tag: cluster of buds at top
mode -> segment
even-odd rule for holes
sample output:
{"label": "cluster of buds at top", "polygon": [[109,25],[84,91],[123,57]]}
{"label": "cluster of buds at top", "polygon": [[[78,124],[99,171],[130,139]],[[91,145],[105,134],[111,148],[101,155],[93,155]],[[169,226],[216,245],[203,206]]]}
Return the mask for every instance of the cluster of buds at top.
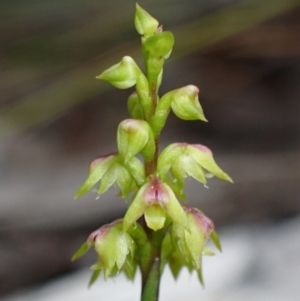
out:
{"label": "cluster of buds at top", "polygon": [[[151,254],[153,238],[149,233],[163,233],[161,253],[161,269],[167,262],[176,278],[183,265],[198,272],[200,281],[202,281],[201,268],[202,255],[214,253],[204,246],[210,237],[219,250],[220,244],[212,221],[197,209],[181,205],[178,199],[184,197],[184,179],[189,176],[206,185],[207,179],[213,175],[221,179],[232,182],[231,178],[215,163],[211,150],[201,144],[174,143],[165,148],[159,156],[158,151],[159,136],[171,109],[182,120],[206,120],[198,98],[199,90],[196,86],[190,85],[168,92],[159,99],[158,90],[161,83],[163,63],[169,56],[174,46],[174,38],[171,32],[163,31],[158,22],[137,4],[134,21],[136,29],[141,36],[142,50],[146,65],[145,75],[130,56],[124,56],[121,61],[104,71],[97,78],[105,80],[117,88],[126,89],[135,86],[135,90],[128,99],[127,106],[131,118],[123,120],[119,125],[117,132],[117,152],[98,158],[91,163],[87,178],[76,194],[76,198],[84,194],[100,182],[97,191],[100,195],[115,184],[120,190],[121,196],[131,200],[124,218],[102,227],[90,235],[87,240],[75,254],[72,259],[80,257],[89,249],[94,246],[99,258],[96,264],[91,267],[94,271],[91,281],[92,284],[103,269],[105,278],[124,271],[129,278],[133,279],[137,265],[143,268],[150,266]],[[144,228],[138,223],[142,217]]]}

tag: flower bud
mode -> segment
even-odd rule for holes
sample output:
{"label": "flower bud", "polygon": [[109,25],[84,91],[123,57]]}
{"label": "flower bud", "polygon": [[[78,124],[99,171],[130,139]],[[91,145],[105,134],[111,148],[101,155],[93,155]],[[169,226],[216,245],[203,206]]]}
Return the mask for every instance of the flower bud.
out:
{"label": "flower bud", "polygon": [[174,37],[172,33],[168,31],[163,31],[150,36],[146,38],[143,42],[143,46],[145,50],[146,51],[150,53],[150,56],[157,58],[163,58],[167,59],[170,55],[171,54],[174,43]]}
{"label": "flower bud", "polygon": [[157,28],[159,24],[159,22],[154,18],[146,11],[137,4],[136,5],[136,10],[134,18],[134,21],[135,27],[137,31],[140,35],[152,35],[155,31]]}
{"label": "flower bud", "polygon": [[123,59],[119,63],[114,65],[106,70],[98,76],[96,78],[105,80],[112,84],[114,86],[120,89],[126,89],[131,87],[135,85],[141,73],[140,69],[132,58],[128,56],[126,56],[122,58]]}
{"label": "flower bud", "polygon": [[146,161],[151,160],[154,154],[155,150],[155,146],[153,134],[151,128],[147,122],[143,120],[130,119],[126,119],[119,124],[117,135],[117,140],[118,148],[119,152],[124,158],[125,163],[134,156],[141,151]]}
{"label": "flower bud", "polygon": [[174,193],[170,187],[165,183],[161,182],[159,178],[153,176],[150,181],[141,187],[128,209],[123,220],[123,228],[125,232],[139,217],[145,214],[145,219],[148,227],[156,231],[164,226],[167,213],[171,218],[171,219],[179,224],[184,228],[188,230],[189,228],[185,214]]}
{"label": "flower bud", "polygon": [[99,181],[100,181],[103,176],[109,168],[117,159],[117,154],[112,154],[104,156],[103,156],[96,159],[90,164],[89,169],[88,177],[87,178],[83,184],[78,190],[76,193],[75,198],[77,198],[81,196],[87,192]]}
{"label": "flower bud", "polygon": [[137,93],[135,92],[133,92],[129,97],[128,99],[127,106],[129,113],[133,119],[144,119],[143,115],[144,117],[142,106],[141,108],[139,97]]}
{"label": "flower bud", "polygon": [[203,111],[198,99],[199,89],[193,85],[189,85],[182,88],[173,91],[172,98],[171,106],[173,111],[175,115],[181,119],[186,120],[198,120],[207,121],[203,113]]}
{"label": "flower bud", "polygon": [[176,116],[184,120],[198,120],[207,121],[203,113],[203,111],[198,99],[198,95],[199,91],[197,87],[192,85],[190,85],[169,92],[162,96],[157,105],[154,116],[151,118],[150,123],[154,133],[157,137],[165,125],[168,116],[171,108]]}

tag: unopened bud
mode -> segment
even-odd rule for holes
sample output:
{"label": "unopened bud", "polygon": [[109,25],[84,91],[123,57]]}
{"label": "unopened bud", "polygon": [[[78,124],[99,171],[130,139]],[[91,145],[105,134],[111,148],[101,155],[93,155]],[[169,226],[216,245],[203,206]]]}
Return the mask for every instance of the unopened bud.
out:
{"label": "unopened bud", "polygon": [[198,99],[199,89],[193,85],[189,85],[182,88],[173,91],[171,106],[173,111],[175,115],[181,119],[186,120],[198,120],[207,121],[204,116],[203,111]]}
{"label": "unopened bud", "polygon": [[155,31],[157,28],[159,24],[159,22],[154,18],[146,11],[137,4],[136,5],[136,9],[134,19],[135,28],[140,35],[152,35]]}
{"label": "unopened bud", "polygon": [[152,158],[155,151],[155,147],[153,134],[151,128],[147,122],[143,120],[131,119],[126,119],[119,124],[117,135],[117,141],[119,153],[124,157],[125,163],[134,156],[140,152],[141,152],[145,159],[147,161]]}
{"label": "unopened bud", "polygon": [[152,57],[159,58],[168,58],[171,54],[174,43],[174,37],[172,33],[168,31],[163,31],[150,36],[146,38],[143,42],[144,49],[148,52],[149,52]]}
{"label": "unopened bud", "polygon": [[119,63],[114,65],[106,70],[98,76],[96,78],[105,80],[112,84],[114,86],[120,89],[126,89],[131,87],[135,85],[139,76],[141,73],[140,69],[132,58],[128,56],[126,56],[122,58],[123,59]]}

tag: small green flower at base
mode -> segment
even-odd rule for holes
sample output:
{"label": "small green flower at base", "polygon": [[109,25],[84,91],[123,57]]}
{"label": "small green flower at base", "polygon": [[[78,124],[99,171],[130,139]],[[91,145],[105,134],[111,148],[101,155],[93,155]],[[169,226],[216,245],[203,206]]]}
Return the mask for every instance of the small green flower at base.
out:
{"label": "small green flower at base", "polygon": [[149,181],[141,187],[133,200],[126,213],[123,222],[123,230],[125,231],[139,218],[144,214],[147,226],[155,231],[160,229],[164,226],[167,215],[168,214],[172,220],[180,225],[188,231],[189,227],[185,212],[176,197],[172,189],[165,183],[160,181],[160,179],[156,177],[152,177]]}
{"label": "small green flower at base", "polygon": [[195,208],[184,206],[183,208],[186,213],[189,222],[190,230],[191,231],[187,231],[178,225],[174,223],[171,230],[171,237],[172,243],[174,247],[173,251],[170,255],[169,263],[175,277],[177,276],[182,266],[187,266],[190,271],[193,269],[197,270],[201,282],[203,282],[201,272],[202,255],[206,253],[213,254],[210,252],[208,252],[205,246],[206,242],[214,231],[214,225],[212,221],[207,217],[199,210]]}
{"label": "small green flower at base", "polygon": [[[135,270],[135,268],[133,260],[135,248],[135,242],[129,234],[122,231],[122,220],[120,219],[103,226],[89,235],[87,240],[73,256],[72,260],[75,260],[80,257],[90,248],[94,245],[96,253],[98,254],[99,258],[98,262],[91,267],[95,271],[92,277],[91,282],[93,283],[99,275],[101,270],[103,269],[105,279],[116,274],[124,268],[126,273],[132,277]],[[134,270],[130,271],[130,266]]]}

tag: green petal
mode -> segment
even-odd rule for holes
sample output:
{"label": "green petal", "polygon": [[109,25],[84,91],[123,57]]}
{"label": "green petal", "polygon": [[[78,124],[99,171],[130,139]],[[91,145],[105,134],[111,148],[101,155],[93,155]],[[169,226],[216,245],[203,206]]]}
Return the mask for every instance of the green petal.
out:
{"label": "green petal", "polygon": [[158,159],[157,170],[160,177],[160,178],[164,178],[167,173],[171,167],[171,166],[178,156],[179,156],[183,153],[185,145],[184,143],[175,143],[171,144],[163,150]]}
{"label": "green petal", "polygon": [[76,193],[75,198],[77,198],[81,196],[87,192],[99,181],[100,181],[103,176],[111,165],[116,159],[116,155],[110,155],[105,159],[95,166],[92,166],[90,169],[89,174],[87,178],[83,184],[78,190]]}
{"label": "green petal", "polygon": [[131,159],[126,162],[125,166],[127,169],[131,174],[135,181],[138,186],[142,186],[144,184],[145,180],[145,170],[144,166],[141,161],[137,158],[136,157],[132,157]]}
{"label": "green petal", "polygon": [[173,176],[179,183],[183,183],[187,175],[191,176],[196,180],[204,184],[206,184],[206,180],[205,175],[202,168],[196,163],[192,157],[187,154],[183,154],[177,158],[172,165],[171,170],[171,172]]}
{"label": "green petal", "polygon": [[210,235],[210,237],[214,244],[217,249],[221,252],[222,252],[222,249],[220,241],[217,233],[215,232],[217,231],[212,231]]}
{"label": "green petal", "polygon": [[101,269],[96,269],[98,270],[94,270],[89,282],[88,287],[90,288],[95,282],[98,278],[101,272]]}
{"label": "green petal", "polygon": [[129,280],[134,280],[137,268],[137,264],[136,261],[128,256],[124,264],[123,269],[126,275]]}
{"label": "green petal", "polygon": [[131,175],[123,165],[118,163],[112,164],[112,165],[104,175],[101,180],[101,184],[98,191],[99,194],[103,194],[106,191],[115,183],[117,184],[121,191],[122,195],[123,198],[127,198],[127,197],[131,190],[133,182],[132,177]]}
{"label": "green petal", "polygon": [[127,108],[131,117],[135,119],[144,119],[143,109],[142,108],[140,104],[140,102],[138,94],[135,92],[133,92],[129,97],[127,103]]}
{"label": "green petal", "polygon": [[188,218],[190,226],[190,233],[186,232],[185,235],[185,241],[186,245],[191,257],[194,267],[199,271],[201,268],[201,258],[204,247],[206,240],[206,235],[205,231],[200,228],[194,220],[193,216],[190,214],[188,214]]}
{"label": "green petal", "polygon": [[216,163],[210,150],[206,147],[202,145],[198,144],[193,144],[195,145],[188,145],[187,147],[187,151],[193,158],[198,164],[213,174],[221,179],[231,182],[232,182],[232,180]]}
{"label": "green petal", "polygon": [[171,53],[174,43],[174,37],[172,33],[168,31],[162,31],[164,32],[157,33],[154,35],[148,37],[144,40],[143,45],[146,51],[148,51],[151,55],[152,56],[156,58],[168,58]]}
{"label": "green petal", "polygon": [[143,215],[146,210],[148,206],[144,200],[143,195],[146,188],[148,187],[149,183],[145,183],[139,190],[137,194],[132,202],[129,207],[124,217],[123,222],[123,231],[127,231],[127,230],[137,219]]}
{"label": "green petal", "polygon": [[145,219],[148,227],[153,230],[156,231],[162,228],[163,228],[164,225],[166,220],[166,213],[164,209],[159,205],[153,205],[146,209],[145,214]]}
{"label": "green petal", "polygon": [[169,200],[165,204],[161,204],[167,212],[171,218],[189,232],[189,226],[186,214],[182,207],[178,201],[173,191],[167,184],[163,183],[162,185],[169,195]]}
{"label": "green petal", "polygon": [[74,261],[85,254],[94,244],[94,241],[92,240],[88,241],[87,241],[82,244],[72,257],[71,260]]}

